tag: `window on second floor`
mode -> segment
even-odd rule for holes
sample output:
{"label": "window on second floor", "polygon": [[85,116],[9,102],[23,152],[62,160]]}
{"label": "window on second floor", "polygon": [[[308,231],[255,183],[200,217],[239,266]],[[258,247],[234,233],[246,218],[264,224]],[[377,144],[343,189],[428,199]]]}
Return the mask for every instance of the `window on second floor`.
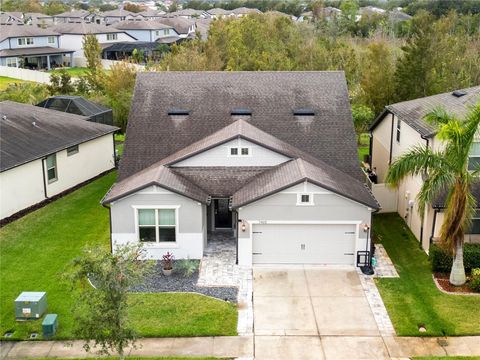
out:
{"label": "window on second floor", "polygon": [[33,37],[25,37],[23,38],[19,38],[17,39],[18,43],[19,46],[32,45],[34,44],[34,40]]}
{"label": "window on second floor", "polygon": [[399,142],[400,142],[401,136],[401,120],[397,118],[396,135],[396,141]]}
{"label": "window on second floor", "polygon": [[473,143],[469,156],[468,169],[472,171],[476,170],[480,168],[480,141],[477,141]]}
{"label": "window on second floor", "polygon": [[251,152],[249,147],[231,147],[229,151],[229,155],[232,156],[247,156],[251,155]]}
{"label": "window on second floor", "polygon": [[55,44],[55,36],[48,36],[48,43],[51,44]]}
{"label": "window on second floor", "polygon": [[118,34],[114,33],[110,34],[107,34],[107,40],[109,41],[113,40],[117,40],[118,36]]}
{"label": "window on second floor", "polygon": [[163,31],[164,35],[169,35],[170,33],[170,29],[164,29]]}

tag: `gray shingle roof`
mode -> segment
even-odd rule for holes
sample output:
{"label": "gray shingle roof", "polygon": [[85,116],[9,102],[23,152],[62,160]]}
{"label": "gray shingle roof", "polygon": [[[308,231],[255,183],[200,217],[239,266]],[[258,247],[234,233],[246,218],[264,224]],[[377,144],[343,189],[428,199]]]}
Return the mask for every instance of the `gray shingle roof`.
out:
{"label": "gray shingle roof", "polygon": [[28,36],[32,37],[49,36],[58,36],[59,34],[52,29],[45,29],[35,26],[27,25],[9,24],[7,25],[3,23],[0,27],[0,42],[6,39],[13,37],[23,37]]}
{"label": "gray shingle roof", "polygon": [[166,18],[161,18],[156,21],[158,21],[175,29],[175,31],[179,34],[186,34],[188,33],[191,26],[195,24],[196,23],[192,20],[180,17],[164,17]]}
{"label": "gray shingle roof", "polygon": [[[307,179],[341,195],[374,208],[378,208],[378,205],[370,192],[362,182],[352,177],[295,147],[255,127],[243,120],[239,120],[234,123],[195,143],[184,148],[142,171],[131,176],[115,184],[104,199],[106,203],[116,200],[152,184],[156,184],[180,192],[179,188],[190,193],[197,193],[199,187],[207,194],[211,196],[229,196],[238,190],[237,197],[238,206],[277,191],[284,187]],[[174,165],[178,162],[238,137],[241,137],[294,159],[293,163],[301,167],[300,171],[295,172],[295,167],[284,165],[272,168],[260,167],[195,167],[191,168],[181,167],[167,167]],[[161,169],[167,169],[183,178],[181,182],[178,178],[168,177],[168,184],[162,184],[158,174],[164,174],[166,170]],[[180,182],[176,188],[175,181]],[[195,199],[192,195],[186,195]]]}
{"label": "gray shingle roof", "polygon": [[90,11],[80,9],[82,10],[67,11],[53,16],[53,17],[60,18],[84,18],[92,14]]}
{"label": "gray shingle roof", "polygon": [[302,159],[296,159],[285,163],[264,172],[255,178],[249,183],[233,194],[232,201],[232,206],[236,208],[240,207],[304,181],[308,181],[342,196],[355,201],[361,203],[374,209],[378,209],[379,205],[365,185],[336,169],[327,165],[319,167],[308,162]]}
{"label": "gray shingle roof", "polygon": [[101,24],[90,23],[84,22],[73,22],[71,23],[63,23],[54,26],[50,28],[60,34],[82,34],[80,35],[89,34],[95,34],[118,33],[123,33],[124,31],[112,26],[108,26]]}
{"label": "gray shingle roof", "polygon": [[232,11],[230,10],[226,10],[222,8],[213,8],[211,9],[206,11],[208,14],[213,15],[223,15],[232,14]]}
{"label": "gray shingle roof", "polygon": [[118,29],[127,30],[138,30],[136,29],[145,30],[150,30],[169,29],[173,28],[173,27],[162,22],[158,20],[147,20],[143,21],[124,21],[118,22],[112,25],[110,25]]}
{"label": "gray shingle roof", "polygon": [[75,52],[75,50],[70,50],[45,46],[46,47],[32,47],[20,48],[8,49],[0,50],[0,57],[17,56],[36,55],[59,54],[66,54]]}
{"label": "gray shingle roof", "polygon": [[[184,148],[208,136],[232,123],[231,111],[236,108],[246,108],[253,111],[249,123],[271,135],[360,180],[364,179],[358,164],[358,156],[347,88],[343,72],[333,71],[331,72],[181,72],[139,73],[137,79],[127,131],[124,156],[121,162],[119,179],[122,180]],[[299,108],[312,108],[315,112],[310,124],[294,117],[293,110]],[[168,115],[168,111],[175,108],[188,109],[191,113],[179,124]]]}
{"label": "gray shingle roof", "polygon": [[406,123],[423,136],[428,137],[433,137],[436,133],[436,128],[424,120],[424,116],[437,107],[444,107],[447,111],[460,117],[467,112],[469,107],[480,101],[480,86],[477,86],[461,90],[467,94],[458,98],[450,92],[444,93],[394,104],[386,106],[385,110],[375,121],[370,127],[371,131],[383,120],[385,113],[389,112],[394,114],[402,121]]}
{"label": "gray shingle roof", "polygon": [[91,140],[118,130],[116,127],[86,121],[86,117],[56,111],[10,101],[0,102],[0,171],[4,171],[14,167],[42,157],[80,143]]}

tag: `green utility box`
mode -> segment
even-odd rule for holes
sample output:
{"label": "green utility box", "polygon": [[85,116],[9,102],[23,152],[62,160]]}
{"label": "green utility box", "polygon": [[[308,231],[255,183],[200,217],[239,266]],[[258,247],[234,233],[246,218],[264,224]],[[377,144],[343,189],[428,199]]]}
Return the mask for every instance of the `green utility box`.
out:
{"label": "green utility box", "polygon": [[15,301],[15,316],[17,320],[22,320],[39,319],[45,312],[47,308],[47,301],[46,292],[22,292]]}
{"label": "green utility box", "polygon": [[56,314],[47,314],[44,319],[42,323],[42,328],[43,336],[46,337],[50,337],[56,334],[56,333],[58,326],[58,315]]}

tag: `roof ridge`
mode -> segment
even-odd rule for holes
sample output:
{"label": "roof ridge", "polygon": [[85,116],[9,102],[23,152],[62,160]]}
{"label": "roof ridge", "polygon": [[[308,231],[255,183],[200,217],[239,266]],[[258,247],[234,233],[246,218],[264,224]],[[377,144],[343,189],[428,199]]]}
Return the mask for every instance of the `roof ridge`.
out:
{"label": "roof ridge", "polygon": [[308,178],[308,173],[307,175],[306,169],[304,164],[304,160],[300,158],[296,159],[296,162],[301,174],[304,178]]}

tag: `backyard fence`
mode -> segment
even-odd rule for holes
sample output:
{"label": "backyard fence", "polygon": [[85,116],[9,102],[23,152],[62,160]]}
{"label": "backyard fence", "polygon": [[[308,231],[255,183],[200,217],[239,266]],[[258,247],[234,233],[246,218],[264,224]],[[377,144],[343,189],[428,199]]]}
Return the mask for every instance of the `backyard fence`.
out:
{"label": "backyard fence", "polygon": [[20,68],[3,66],[0,66],[0,76],[8,77],[22,80],[36,82],[46,84],[50,83],[50,74],[46,72],[32,70]]}
{"label": "backyard fence", "polygon": [[[109,70],[114,64],[121,63],[121,61],[103,59],[101,60],[102,64],[102,65],[105,70]],[[87,63],[87,62],[86,58],[82,57],[74,57],[74,63],[76,67],[86,67]],[[132,63],[131,65],[135,67],[138,71],[142,71],[146,68],[142,65]]]}

